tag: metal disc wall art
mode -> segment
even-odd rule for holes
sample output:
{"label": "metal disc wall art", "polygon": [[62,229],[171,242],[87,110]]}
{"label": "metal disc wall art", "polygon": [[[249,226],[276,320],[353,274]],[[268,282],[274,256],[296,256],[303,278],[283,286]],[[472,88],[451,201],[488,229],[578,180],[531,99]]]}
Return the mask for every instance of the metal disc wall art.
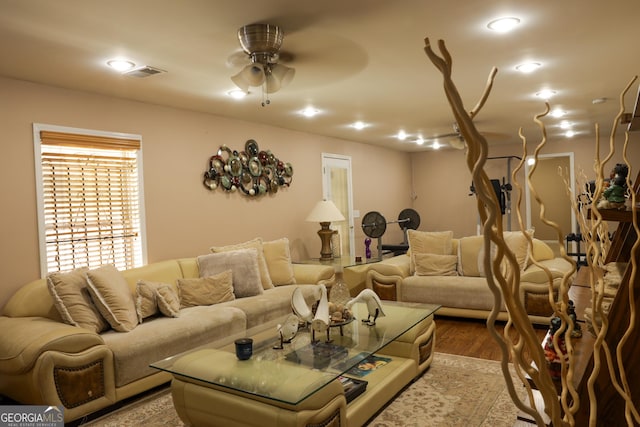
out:
{"label": "metal disc wall art", "polygon": [[211,191],[221,188],[227,192],[235,192],[239,190],[247,196],[260,196],[268,193],[275,194],[280,187],[289,187],[292,181],[293,166],[280,160],[269,150],[261,151],[256,141],[252,139],[246,141],[243,151],[232,150],[226,145],[221,145],[216,154],[210,157],[208,170],[204,172],[203,185]]}

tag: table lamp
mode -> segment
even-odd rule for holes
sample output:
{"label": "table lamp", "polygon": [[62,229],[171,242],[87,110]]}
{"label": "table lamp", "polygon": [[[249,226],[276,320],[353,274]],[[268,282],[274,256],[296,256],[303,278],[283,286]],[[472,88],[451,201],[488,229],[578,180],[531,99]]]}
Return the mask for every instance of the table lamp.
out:
{"label": "table lamp", "polygon": [[331,222],[343,221],[346,219],[331,200],[323,200],[318,202],[306,219],[307,222],[319,222],[322,228],[318,231],[321,241],[321,260],[330,260],[333,258],[331,246],[331,237],[336,231],[329,228]]}

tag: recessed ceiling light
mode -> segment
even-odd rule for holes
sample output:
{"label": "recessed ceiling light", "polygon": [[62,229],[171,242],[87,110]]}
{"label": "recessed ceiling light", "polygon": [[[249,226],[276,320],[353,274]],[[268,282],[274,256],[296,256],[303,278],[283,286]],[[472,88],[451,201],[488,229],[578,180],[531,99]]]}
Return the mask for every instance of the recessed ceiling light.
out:
{"label": "recessed ceiling light", "polygon": [[438,150],[441,146],[439,142],[437,141],[436,141],[432,144],[432,148],[436,150]]}
{"label": "recessed ceiling light", "polygon": [[249,92],[246,92],[240,89],[234,89],[227,92],[227,95],[235,99],[241,99],[247,96]]}
{"label": "recessed ceiling light", "polygon": [[124,72],[134,68],[136,64],[131,61],[122,59],[113,59],[106,61],[107,65],[115,70],[120,72]]}
{"label": "recessed ceiling light", "polygon": [[572,123],[568,121],[564,120],[560,123],[560,128],[563,129],[571,129],[572,127]]}
{"label": "recessed ceiling light", "polygon": [[536,93],[535,95],[540,98],[547,100],[554,96],[556,93],[556,91],[547,89],[545,89]]}
{"label": "recessed ceiling light", "polygon": [[400,130],[397,134],[396,137],[398,140],[403,141],[408,137],[406,136],[408,136],[404,130]]}
{"label": "recessed ceiling light", "polygon": [[416,144],[419,145],[423,145],[425,141],[424,140],[420,135],[415,141]]}
{"label": "recessed ceiling light", "polygon": [[351,126],[356,129],[359,130],[361,130],[368,126],[367,124],[361,121],[355,121]]}
{"label": "recessed ceiling light", "polygon": [[568,138],[573,138],[571,137],[575,136],[575,132],[573,130],[569,130],[565,132],[565,136]]}
{"label": "recessed ceiling light", "polygon": [[526,62],[528,63],[523,63],[516,66],[515,69],[523,73],[530,73],[536,70],[542,66],[542,64],[538,62]]}
{"label": "recessed ceiling light", "polygon": [[517,26],[520,22],[520,19],[513,17],[504,17],[497,19],[493,20],[487,24],[488,28],[494,31],[503,33],[511,30]]}
{"label": "recessed ceiling light", "polygon": [[310,118],[320,113],[320,111],[313,107],[309,106],[301,110],[300,114],[301,114],[306,117]]}
{"label": "recessed ceiling light", "polygon": [[566,113],[566,112],[560,109],[555,109],[549,114],[553,117],[558,118],[563,117]]}

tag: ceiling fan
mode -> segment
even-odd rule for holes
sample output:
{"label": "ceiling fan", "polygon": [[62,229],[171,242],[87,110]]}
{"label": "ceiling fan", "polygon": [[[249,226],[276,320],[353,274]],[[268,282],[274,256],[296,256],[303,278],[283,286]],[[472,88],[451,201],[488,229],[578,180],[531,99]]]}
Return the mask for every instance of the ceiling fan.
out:
{"label": "ceiling fan", "polygon": [[453,132],[434,136],[425,138],[424,139],[425,142],[440,142],[444,141],[453,148],[460,150],[465,149],[465,141],[460,131],[458,124],[455,121],[453,124]]}
{"label": "ceiling fan", "polygon": [[[435,142],[448,144],[450,146],[455,149],[461,150],[465,149],[466,145],[464,138],[460,131],[458,124],[455,121],[452,126],[454,132],[423,138],[424,142]],[[507,135],[491,132],[480,132],[488,141],[504,140]]]}
{"label": "ceiling fan", "polygon": [[248,92],[250,87],[261,87],[263,92],[263,106],[270,104],[267,94],[276,92],[290,83],[295,74],[295,69],[280,63],[280,51],[285,34],[279,26],[268,24],[252,24],[241,27],[238,31],[237,35],[244,57],[249,59],[250,63],[243,67],[241,71],[230,78],[243,92]]}

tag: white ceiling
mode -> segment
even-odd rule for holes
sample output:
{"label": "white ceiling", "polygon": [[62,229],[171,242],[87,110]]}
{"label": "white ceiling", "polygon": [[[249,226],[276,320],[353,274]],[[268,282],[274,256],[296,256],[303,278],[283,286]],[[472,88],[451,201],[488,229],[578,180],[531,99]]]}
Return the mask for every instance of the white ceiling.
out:
{"label": "white ceiling", "polygon": [[[499,1],[425,0],[325,0],[321,1],[283,0],[0,0],[0,75],[63,87],[275,125],[280,127],[410,151],[427,150],[430,143],[420,147],[409,141],[419,134],[425,137],[452,132],[453,117],[442,90],[442,77],[423,52],[424,38],[444,39],[454,59],[453,77],[469,110],[477,103],[493,65],[499,69],[490,99],[475,120],[480,130],[488,134],[490,143],[520,143],[516,133],[521,125],[530,138],[540,138],[531,118],[544,110],[544,102],[533,95],[546,87],[558,91],[550,103],[569,112],[564,119],[572,122],[577,135],[590,136],[596,120],[607,130],[619,108],[618,97],[631,78],[640,72],[640,56],[635,42],[640,14],[640,0]],[[239,71],[238,63],[230,64],[229,58],[237,58],[240,48],[236,34],[239,27],[252,23],[278,24],[286,33],[282,49],[293,56],[286,64],[297,69],[293,83],[271,96],[271,104],[262,108],[260,89],[238,102],[225,94],[234,87],[229,77]],[[107,59],[125,57],[137,63],[162,69],[168,72],[145,78],[122,76],[104,66]],[[498,34],[485,28],[488,21],[501,16],[519,16],[522,24],[510,34]],[[534,74],[520,74],[513,67],[527,60],[540,61],[544,66]],[[559,119],[546,119],[550,138],[561,138]],[[311,120],[297,113],[310,104],[323,112]],[[638,84],[630,90],[625,107],[633,111]],[[358,119],[371,125],[359,132],[348,125]],[[393,137],[401,128],[412,136],[404,143]],[[592,104],[594,98],[607,98],[606,103]]]}

